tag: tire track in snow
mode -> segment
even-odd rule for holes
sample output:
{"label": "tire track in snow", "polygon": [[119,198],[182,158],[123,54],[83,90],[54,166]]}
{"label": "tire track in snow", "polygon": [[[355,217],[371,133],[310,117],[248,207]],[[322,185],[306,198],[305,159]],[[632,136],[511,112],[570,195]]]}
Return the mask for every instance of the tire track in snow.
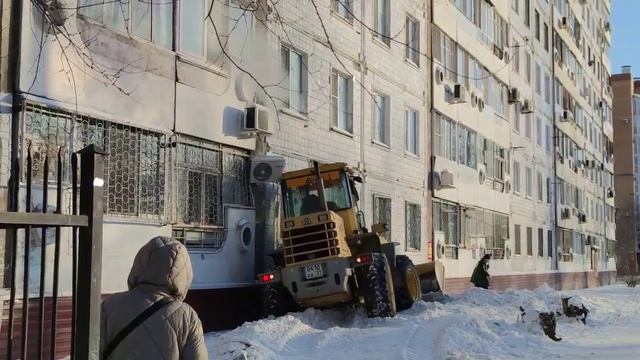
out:
{"label": "tire track in snow", "polygon": [[431,359],[438,360],[446,357],[443,346],[445,344],[444,339],[447,328],[453,325],[452,320],[455,316],[449,316],[441,318],[427,320],[421,319],[418,323],[414,324],[411,336],[409,336],[404,346],[401,357],[405,360],[427,360]]}

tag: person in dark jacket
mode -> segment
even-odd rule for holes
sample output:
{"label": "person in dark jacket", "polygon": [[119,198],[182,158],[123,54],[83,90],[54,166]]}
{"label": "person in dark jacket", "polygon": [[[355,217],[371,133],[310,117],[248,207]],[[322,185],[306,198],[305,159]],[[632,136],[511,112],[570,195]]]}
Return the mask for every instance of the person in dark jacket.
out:
{"label": "person in dark jacket", "polygon": [[488,272],[489,267],[488,263],[492,255],[489,254],[485,254],[482,258],[478,263],[473,272],[470,281],[477,287],[488,289],[489,287],[489,280],[490,276]]}

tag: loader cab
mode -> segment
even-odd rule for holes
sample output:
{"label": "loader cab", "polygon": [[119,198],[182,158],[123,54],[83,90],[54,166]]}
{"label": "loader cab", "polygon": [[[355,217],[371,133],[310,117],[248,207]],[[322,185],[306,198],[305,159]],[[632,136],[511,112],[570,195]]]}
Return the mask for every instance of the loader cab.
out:
{"label": "loader cab", "polygon": [[[355,185],[355,179],[344,162],[334,164],[320,165],[320,171],[323,182],[327,209],[339,215],[343,220],[346,234],[358,233],[363,225],[358,219],[358,211],[357,207],[358,195]],[[284,228],[288,227],[287,222],[293,219],[312,214],[324,212],[324,208],[318,189],[314,169],[310,168],[283,174],[282,187],[284,217],[283,222]]]}

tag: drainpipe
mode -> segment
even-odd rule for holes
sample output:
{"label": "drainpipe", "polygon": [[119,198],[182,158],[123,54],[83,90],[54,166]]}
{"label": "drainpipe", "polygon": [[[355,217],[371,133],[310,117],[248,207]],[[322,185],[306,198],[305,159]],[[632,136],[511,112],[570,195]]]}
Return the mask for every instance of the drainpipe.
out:
{"label": "drainpipe", "polygon": [[[433,173],[435,165],[435,155],[434,142],[432,137],[433,129],[432,131],[434,110],[434,94],[432,77],[434,72],[433,47],[433,36],[432,38],[434,19],[434,0],[429,0],[429,37],[428,42],[429,46],[430,64],[430,72],[428,76],[429,82],[429,113],[424,117],[430,119],[428,128],[429,146],[429,152],[428,156],[429,162],[428,174],[429,174],[427,185],[430,190],[430,200],[427,204],[431,211],[431,218],[428,220],[431,224],[431,230],[429,233],[431,240],[431,247],[432,261],[436,261],[436,247],[433,226],[433,198],[435,198],[434,178]],[[459,227],[462,221],[461,216],[459,216]],[[460,228],[458,234],[460,234]]]}
{"label": "drainpipe", "polygon": [[[10,175],[8,190],[8,197],[7,210],[12,211],[18,211],[19,169],[17,165],[20,157],[19,153],[20,119],[21,121],[22,100],[20,88],[21,38],[23,6],[23,0],[12,0],[9,17],[8,69],[7,73],[8,77],[7,87],[8,91],[11,95],[11,126]],[[11,254],[15,252],[13,248],[15,241],[14,237],[16,233],[8,231],[6,237],[4,258],[5,262],[4,281],[6,288],[10,285],[12,275],[11,270],[7,270],[9,265],[14,260]]]}
{"label": "drainpipe", "polygon": [[[365,99],[366,95],[364,90],[366,78],[367,67],[366,58],[366,40],[368,31],[361,23],[361,50],[359,62],[360,62],[360,83],[362,88],[360,92],[360,134],[360,168],[363,180],[361,184],[360,195],[360,199],[359,203],[363,208],[366,203],[366,180],[367,176],[366,171],[366,163],[365,150],[367,134],[365,127]],[[361,19],[365,19],[367,1],[361,1]]]}
{"label": "drainpipe", "polygon": [[554,253],[552,260],[554,266],[554,270],[558,270],[558,258],[557,245],[558,239],[557,235],[558,221],[558,217],[557,210],[558,206],[557,201],[558,201],[557,190],[558,181],[557,174],[557,136],[556,99],[557,96],[555,83],[556,79],[555,75],[556,71],[556,65],[554,56],[556,45],[554,13],[554,6],[551,4],[551,10],[552,48],[554,51],[551,51],[552,87],[552,117],[554,146],[553,151],[553,180],[552,184],[554,188],[553,195],[554,193],[553,206],[553,218],[554,220],[552,237],[555,237],[556,241],[553,247]]}

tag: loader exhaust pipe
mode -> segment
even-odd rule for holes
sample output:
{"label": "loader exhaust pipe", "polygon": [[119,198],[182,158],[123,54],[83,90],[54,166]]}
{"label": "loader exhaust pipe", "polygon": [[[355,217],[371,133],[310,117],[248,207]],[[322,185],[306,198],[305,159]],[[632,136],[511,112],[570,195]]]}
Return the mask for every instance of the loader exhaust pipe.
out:
{"label": "loader exhaust pipe", "polygon": [[315,172],[317,189],[322,208],[322,211],[327,212],[328,210],[328,206],[326,201],[324,184],[323,181],[320,170],[319,163],[316,161],[313,162]]}

